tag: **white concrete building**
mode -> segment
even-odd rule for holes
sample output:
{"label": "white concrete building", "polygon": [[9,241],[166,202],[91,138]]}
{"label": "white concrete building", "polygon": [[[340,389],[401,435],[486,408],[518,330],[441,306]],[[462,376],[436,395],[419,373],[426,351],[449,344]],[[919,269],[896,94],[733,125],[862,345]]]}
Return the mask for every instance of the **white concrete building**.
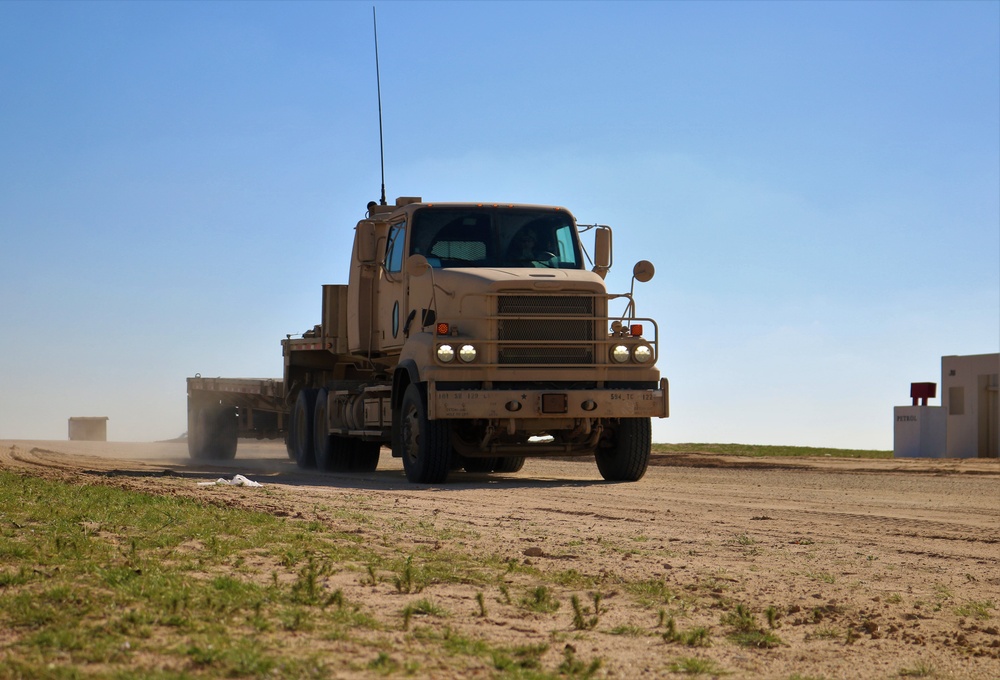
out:
{"label": "white concrete building", "polygon": [[959,458],[976,457],[1000,457],[1000,353],[964,356],[942,356],[942,406],[947,415],[946,456]]}
{"label": "white concrete building", "polygon": [[69,441],[107,441],[107,425],[108,417],[71,417],[69,420]]}

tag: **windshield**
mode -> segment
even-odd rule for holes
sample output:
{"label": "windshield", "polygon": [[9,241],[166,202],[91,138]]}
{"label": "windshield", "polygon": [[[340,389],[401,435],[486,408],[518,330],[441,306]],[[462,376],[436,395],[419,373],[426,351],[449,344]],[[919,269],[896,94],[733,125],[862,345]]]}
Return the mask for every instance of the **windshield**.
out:
{"label": "windshield", "polygon": [[410,254],[423,254],[434,268],[477,267],[515,267],[581,269],[583,265],[573,218],[565,211],[550,209],[507,208],[443,208],[427,207],[415,212],[410,240]]}

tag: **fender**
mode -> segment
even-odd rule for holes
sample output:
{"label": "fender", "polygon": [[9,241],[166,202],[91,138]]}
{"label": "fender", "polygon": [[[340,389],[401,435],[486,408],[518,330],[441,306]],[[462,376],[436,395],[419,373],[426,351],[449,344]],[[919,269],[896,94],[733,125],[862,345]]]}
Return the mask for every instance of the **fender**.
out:
{"label": "fender", "polygon": [[413,359],[405,359],[398,363],[394,370],[391,397],[391,404],[394,411],[399,409],[402,400],[402,396],[406,388],[410,384],[420,382],[419,370],[416,363]]}

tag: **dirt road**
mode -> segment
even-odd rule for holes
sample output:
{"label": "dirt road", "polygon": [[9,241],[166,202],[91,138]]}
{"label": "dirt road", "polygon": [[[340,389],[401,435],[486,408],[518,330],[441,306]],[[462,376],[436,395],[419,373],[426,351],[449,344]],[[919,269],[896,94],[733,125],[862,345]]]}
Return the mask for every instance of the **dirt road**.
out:
{"label": "dirt road", "polygon": [[[140,444],[0,441],[0,468],[25,470],[35,474],[196,496],[208,492],[196,482],[241,473],[268,486],[266,497],[250,489],[228,489],[227,502],[327,523],[340,529],[350,520],[322,508],[362,507],[381,523],[365,530],[385,542],[393,530],[387,550],[405,551],[429,539],[407,528],[416,519],[446,543],[453,536],[469,554],[493,554],[548,572],[571,572],[595,579],[602,596],[599,624],[589,631],[574,627],[569,586],[556,594],[566,603],[552,614],[538,615],[491,597],[488,618],[457,617],[448,624],[470,635],[508,644],[550,643],[556,659],[564,644],[572,644],[582,658],[601,658],[600,677],[670,677],[697,658],[728,677],[873,678],[914,676],[1000,679],[1000,460],[931,460],[747,459],[693,453],[658,459],[638,484],[603,483],[593,462],[529,460],[518,475],[454,474],[450,484],[430,487],[407,484],[398,461],[384,453],[377,472],[364,475],[308,474],[287,461],[282,445],[242,442],[237,460],[218,464],[193,464],[180,443]],[[350,589],[377,614],[383,608],[397,616],[399,601],[392,589],[363,588],[354,577],[337,586]],[[454,612],[475,610],[475,589],[452,585],[431,586],[434,595]],[[736,640],[733,614],[740,604],[771,637],[750,645]],[[703,647],[684,635],[703,628]],[[666,620],[673,618],[677,634],[671,636]],[[657,592],[643,597],[644,585]]]}

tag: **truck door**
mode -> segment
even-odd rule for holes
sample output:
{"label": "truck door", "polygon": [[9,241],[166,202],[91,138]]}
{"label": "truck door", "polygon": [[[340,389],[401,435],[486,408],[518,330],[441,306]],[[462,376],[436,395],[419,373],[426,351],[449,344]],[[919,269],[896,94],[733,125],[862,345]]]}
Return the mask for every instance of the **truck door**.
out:
{"label": "truck door", "polygon": [[406,231],[406,223],[404,219],[390,226],[387,239],[385,256],[377,305],[377,315],[381,350],[401,347],[404,341],[403,330],[408,312],[406,283],[402,272],[405,255]]}

